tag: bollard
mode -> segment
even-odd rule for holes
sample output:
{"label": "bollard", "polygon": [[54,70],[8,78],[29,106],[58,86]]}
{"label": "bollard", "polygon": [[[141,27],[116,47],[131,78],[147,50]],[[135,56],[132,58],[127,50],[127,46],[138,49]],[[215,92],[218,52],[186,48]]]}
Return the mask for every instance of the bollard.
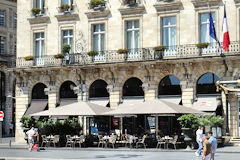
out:
{"label": "bollard", "polygon": [[9,147],[11,150],[11,139],[9,142]]}

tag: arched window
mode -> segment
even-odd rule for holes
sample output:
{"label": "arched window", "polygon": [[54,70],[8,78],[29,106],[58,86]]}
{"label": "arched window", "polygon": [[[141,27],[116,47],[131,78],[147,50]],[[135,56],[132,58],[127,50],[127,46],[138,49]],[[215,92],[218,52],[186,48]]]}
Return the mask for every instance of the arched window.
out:
{"label": "arched window", "polygon": [[39,83],[35,85],[32,90],[32,99],[48,99],[48,97],[46,94],[45,96],[44,89],[48,87],[46,85],[42,83]]}
{"label": "arched window", "polygon": [[93,82],[90,87],[89,92],[89,98],[105,97],[109,97],[109,94],[107,90],[107,86],[108,84],[103,80],[97,80]]}
{"label": "arched window", "polygon": [[164,95],[181,95],[181,92],[180,81],[176,76],[172,75],[169,75],[165,77],[160,81],[158,89],[158,94],[159,96]]}
{"label": "arched window", "polygon": [[123,89],[123,97],[128,96],[144,96],[144,92],[142,88],[142,84],[143,84],[141,80],[137,78],[132,78],[128,79],[124,84]]}
{"label": "arched window", "polygon": [[197,94],[218,94],[218,92],[216,92],[216,85],[215,85],[218,80],[220,80],[218,76],[212,73],[207,73],[203,74],[198,80],[197,83]]}
{"label": "arched window", "polygon": [[77,98],[77,94],[74,93],[73,88],[74,87],[76,86],[73,82],[69,81],[67,81],[63,83],[60,88],[60,98]]}

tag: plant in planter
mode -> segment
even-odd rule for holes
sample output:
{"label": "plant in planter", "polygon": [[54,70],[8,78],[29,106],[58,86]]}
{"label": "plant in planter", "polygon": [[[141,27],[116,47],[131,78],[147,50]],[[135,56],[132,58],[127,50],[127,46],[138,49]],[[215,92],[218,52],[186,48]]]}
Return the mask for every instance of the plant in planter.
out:
{"label": "plant in planter", "polygon": [[92,50],[87,53],[88,55],[93,57],[94,56],[98,55],[98,51],[94,50]]}
{"label": "plant in planter", "polygon": [[103,8],[105,5],[105,1],[101,0],[91,0],[90,2],[91,8],[94,8],[92,9],[97,10]]}
{"label": "plant in planter", "polygon": [[27,56],[23,58],[27,61],[34,60],[34,57],[32,56]]}
{"label": "plant in planter", "polygon": [[70,52],[71,46],[68,44],[63,44],[62,49],[62,53],[65,54]]}
{"label": "plant in planter", "polygon": [[124,0],[124,4],[128,4],[129,6],[133,6],[137,4],[136,1],[137,0]]}
{"label": "plant in planter", "polygon": [[63,59],[64,58],[64,54],[57,54],[53,56],[55,57],[53,58],[59,59]]}
{"label": "plant in planter", "polygon": [[41,9],[39,8],[32,8],[32,10],[31,10],[34,15],[36,15],[40,13]]}
{"label": "plant in planter", "polygon": [[63,10],[61,11],[68,11],[70,7],[71,6],[67,4],[63,4],[59,7]]}
{"label": "plant in planter", "polygon": [[152,49],[156,52],[155,53],[156,58],[162,59],[161,58],[163,57],[163,52],[166,48],[166,46],[157,46]]}
{"label": "plant in planter", "polygon": [[128,53],[128,49],[119,49],[118,48],[117,53],[122,54],[127,54]]}
{"label": "plant in planter", "polygon": [[196,44],[197,48],[207,48],[209,45],[209,43],[200,43]]}

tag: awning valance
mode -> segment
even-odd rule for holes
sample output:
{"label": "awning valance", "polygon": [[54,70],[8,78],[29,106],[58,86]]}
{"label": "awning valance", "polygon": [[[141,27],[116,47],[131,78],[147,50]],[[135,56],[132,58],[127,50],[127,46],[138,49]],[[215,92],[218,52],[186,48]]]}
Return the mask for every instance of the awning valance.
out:
{"label": "awning valance", "polygon": [[201,111],[211,112],[215,112],[218,106],[221,105],[219,101],[218,102],[217,97],[199,97],[195,103],[194,101],[193,108],[196,109],[197,109]]}

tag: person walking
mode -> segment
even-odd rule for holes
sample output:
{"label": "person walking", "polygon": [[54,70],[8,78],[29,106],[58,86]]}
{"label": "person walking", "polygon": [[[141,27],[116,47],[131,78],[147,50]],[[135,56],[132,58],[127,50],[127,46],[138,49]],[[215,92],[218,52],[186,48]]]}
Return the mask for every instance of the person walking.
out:
{"label": "person walking", "polygon": [[211,143],[213,151],[213,155],[211,159],[212,160],[214,160],[214,156],[216,152],[217,146],[217,139],[213,136],[211,131],[209,132],[208,133],[208,137],[210,137],[208,141]]}
{"label": "person walking", "polygon": [[28,137],[29,151],[30,153],[32,150],[32,148],[34,144],[34,137],[33,137],[35,134],[34,127],[31,128],[31,129],[26,132],[26,134]]}
{"label": "person walking", "polygon": [[203,130],[203,127],[200,126],[198,130],[196,132],[196,140],[198,144],[198,148],[196,152],[195,153],[196,156],[200,156],[202,151],[203,146],[202,145]]}
{"label": "person walking", "polygon": [[202,139],[203,141],[203,151],[202,156],[203,160],[208,160],[212,159],[213,155],[213,151],[211,143],[208,141],[206,136],[205,135]]}

